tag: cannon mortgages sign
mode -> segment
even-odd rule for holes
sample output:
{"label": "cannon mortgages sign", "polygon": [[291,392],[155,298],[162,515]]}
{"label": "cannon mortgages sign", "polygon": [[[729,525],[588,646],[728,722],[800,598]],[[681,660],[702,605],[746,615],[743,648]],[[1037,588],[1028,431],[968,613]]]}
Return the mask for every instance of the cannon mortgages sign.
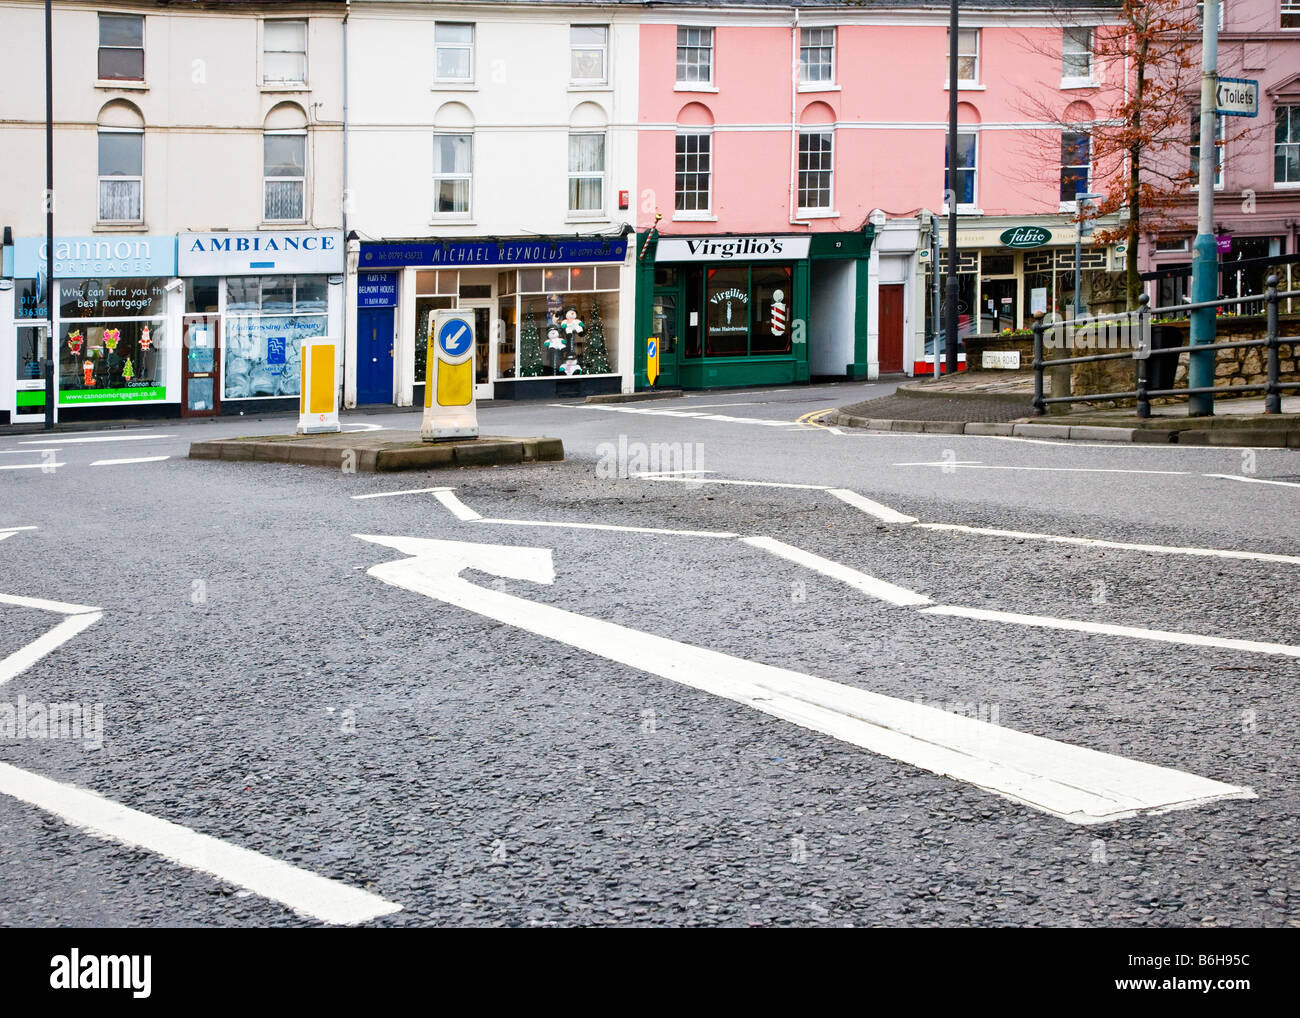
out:
{"label": "cannon mortgages sign", "polygon": [[765,236],[673,237],[664,237],[659,240],[655,259],[662,262],[738,260],[742,261],[803,259],[808,256],[810,241],[809,236],[790,236],[769,235]]}

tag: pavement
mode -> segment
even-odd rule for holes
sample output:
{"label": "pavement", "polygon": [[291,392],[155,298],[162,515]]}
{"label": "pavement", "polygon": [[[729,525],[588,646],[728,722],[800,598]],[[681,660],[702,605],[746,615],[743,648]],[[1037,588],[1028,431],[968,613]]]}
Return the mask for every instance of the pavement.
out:
{"label": "pavement", "polygon": [[[565,462],[375,475],[284,464],[188,460],[190,442],[249,433],[248,422],[160,422],[136,429],[0,437],[0,714],[0,924],[23,926],[787,925],[1232,927],[1300,925],[1296,830],[1300,815],[1297,556],[1293,522],[1300,497],[1300,451],[1108,444],[994,436],[880,433],[817,424],[833,409],[889,395],[890,384],[696,393],[665,402],[481,404],[486,432],[560,437]],[[1124,775],[1147,763],[1176,788],[1212,788],[1206,799],[1084,823],[960,762],[937,763],[901,733],[915,727],[933,749],[970,736],[976,757],[1020,747],[1045,774],[1088,749]],[[25,738],[4,734],[4,706],[101,705],[102,739],[69,738],[33,720]],[[418,412],[344,416],[344,429],[412,429]],[[772,688],[761,696],[736,691],[755,675]],[[1145,779],[1123,780],[1116,796],[1144,794]],[[91,823],[99,796],[118,806]]]}

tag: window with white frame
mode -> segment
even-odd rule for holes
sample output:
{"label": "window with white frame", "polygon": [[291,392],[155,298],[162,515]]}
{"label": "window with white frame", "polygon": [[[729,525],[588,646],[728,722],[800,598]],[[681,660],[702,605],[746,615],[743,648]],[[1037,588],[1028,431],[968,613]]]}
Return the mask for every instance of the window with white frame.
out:
{"label": "window with white frame", "polygon": [[[980,29],[958,29],[957,62],[957,75],[959,84],[971,84],[979,82],[979,71]],[[951,36],[950,30],[947,36],[949,48]],[[945,58],[950,50],[945,49]]]}
{"label": "window with white frame", "polygon": [[[1201,121],[1199,107],[1192,107],[1190,119],[1190,141],[1189,152],[1191,176],[1191,186],[1195,187],[1199,186],[1200,159],[1200,143]],[[1213,185],[1214,189],[1223,189],[1224,116],[1215,116],[1215,176]]]}
{"label": "window with white frame", "polygon": [[138,130],[100,128],[98,135],[98,220],[103,223],[136,223],[142,221],[142,190],[143,186],[142,165],[143,132]]}
{"label": "window with white frame", "polygon": [[305,83],[307,79],[307,21],[300,19],[277,20],[263,21],[263,54],[262,71],[264,84],[272,85]]}
{"label": "window with white frame", "polygon": [[834,82],[835,27],[803,27],[800,36],[800,82],[804,84],[830,84]]}
{"label": "window with white frame", "polygon": [[281,132],[265,132],[264,137],[264,220],[268,222],[280,221],[299,222],[305,219],[305,173],[306,131]]}
{"label": "window with white frame", "polygon": [[608,42],[608,27],[601,25],[573,25],[570,29],[570,56],[571,68],[570,77],[572,82],[588,84],[603,84],[607,82]]}
{"label": "window with white frame", "polygon": [[1093,30],[1088,27],[1068,27],[1063,29],[1062,56],[1062,80],[1067,83],[1091,81],[1093,72]]}
{"label": "window with white frame", "polygon": [[435,79],[440,82],[472,82],[474,75],[474,43],[475,25],[467,23],[435,22]]}
{"label": "window with white frame", "polygon": [[675,208],[678,212],[708,213],[711,207],[711,133],[699,131],[678,132],[676,139]]}
{"label": "window with white frame", "polygon": [[434,210],[436,215],[450,215],[469,216],[472,206],[473,138],[471,133],[439,133],[434,136]]}
{"label": "window with white frame", "polygon": [[97,59],[97,78],[103,80],[144,81],[143,15],[103,14],[98,16],[99,40]]}
{"label": "window with white frame", "polygon": [[1061,143],[1060,202],[1065,203],[1075,202],[1078,194],[1088,192],[1090,175],[1090,138],[1087,133],[1080,131],[1063,131]]}
{"label": "window with white frame", "polygon": [[800,130],[799,142],[798,206],[800,210],[810,212],[831,210],[833,206],[833,130]]}
{"label": "window with white frame", "polygon": [[1274,180],[1276,184],[1300,185],[1300,105],[1280,105],[1275,107]]}
{"label": "window with white frame", "polygon": [[977,134],[972,133],[957,133],[956,180],[952,181],[948,159],[947,146],[945,142],[945,192],[955,190],[958,206],[974,206],[976,202],[977,188]]}
{"label": "window with white frame", "polygon": [[713,28],[708,28],[679,26],[677,30],[676,73],[677,84],[696,84],[711,85],[713,81]]}
{"label": "window with white frame", "polygon": [[1280,27],[1284,29],[1300,29],[1300,0],[1281,0],[1280,9]]}
{"label": "window with white frame", "polygon": [[572,132],[569,136],[568,209],[573,214],[597,215],[604,212],[605,138],[604,133],[588,132]]}

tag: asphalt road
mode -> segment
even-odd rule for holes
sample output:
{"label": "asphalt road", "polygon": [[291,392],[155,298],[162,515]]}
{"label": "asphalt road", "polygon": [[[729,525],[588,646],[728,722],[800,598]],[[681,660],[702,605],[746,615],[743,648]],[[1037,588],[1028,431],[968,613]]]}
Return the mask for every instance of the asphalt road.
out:
{"label": "asphalt road", "polygon": [[[187,461],[188,442],[221,435],[288,432],[293,421],[166,422],[144,428],[0,437],[0,535],[0,571],[0,657],[19,655],[60,622],[100,617],[0,685],[0,901],[0,923],[12,925],[318,925],[322,918],[228,868],[221,846],[236,846],[395,906],[363,921],[392,926],[437,924],[1299,926],[1296,656],[1224,641],[1300,646],[1299,451],[1131,446],[853,432],[798,422],[814,412],[887,393],[889,386],[847,385],[698,394],[654,403],[481,405],[483,432],[561,436],[564,464],[374,476],[298,466]],[[655,673],[659,650],[627,663],[577,645],[590,622],[602,621],[727,656],[718,674],[752,661],[1253,791],[1254,795],[1085,825]],[[367,572],[409,556],[357,534],[551,550],[554,583],[470,571],[462,605]],[[767,537],[945,605],[1210,638],[1209,644],[923,613],[882,599],[839,577],[722,534]],[[22,703],[103,705],[101,740],[5,735],[4,708]],[[109,841],[67,821],[61,791],[71,785],[135,810]],[[212,838],[176,864],[140,844],[141,814]],[[345,415],[345,427],[416,428],[418,413]],[[883,521],[830,491],[850,490],[920,523]],[[1098,539],[1165,551],[1050,542],[1030,535]],[[525,576],[537,559],[520,550],[499,569]],[[453,487],[446,505],[434,492],[357,498],[426,487]],[[924,523],[1013,531],[1015,536],[926,528]],[[59,783],[16,796],[29,774]]]}

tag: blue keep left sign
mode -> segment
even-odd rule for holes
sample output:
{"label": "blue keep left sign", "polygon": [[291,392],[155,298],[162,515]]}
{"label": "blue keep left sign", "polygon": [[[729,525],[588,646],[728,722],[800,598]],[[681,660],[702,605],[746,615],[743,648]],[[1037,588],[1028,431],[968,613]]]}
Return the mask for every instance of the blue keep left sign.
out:
{"label": "blue keep left sign", "polygon": [[460,319],[451,319],[443,323],[439,330],[437,340],[439,346],[448,357],[454,359],[463,356],[470,348],[472,341],[472,333],[468,323]]}

